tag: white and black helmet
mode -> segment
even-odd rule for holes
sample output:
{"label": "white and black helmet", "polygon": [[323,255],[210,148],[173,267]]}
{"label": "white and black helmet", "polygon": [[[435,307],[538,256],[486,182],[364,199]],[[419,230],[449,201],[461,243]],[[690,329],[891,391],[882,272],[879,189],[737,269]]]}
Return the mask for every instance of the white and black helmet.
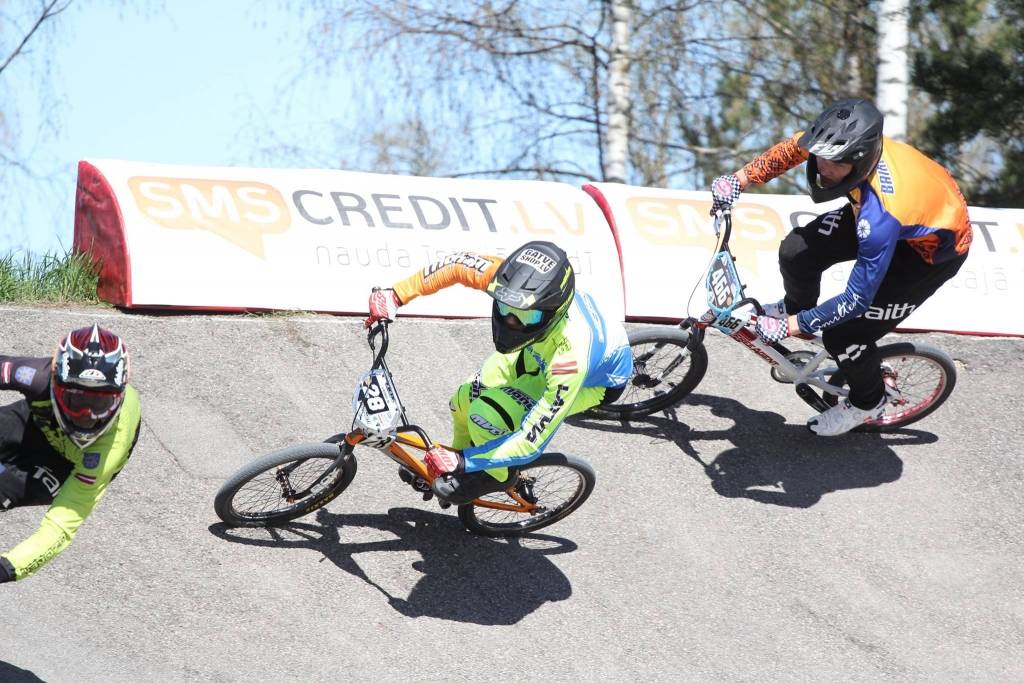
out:
{"label": "white and black helmet", "polygon": [[[878,163],[882,151],[883,115],[870,101],[856,98],[848,98],[833,103],[818,117],[796,143],[810,153],[806,171],[812,200],[817,203],[839,198],[870,177]],[[853,164],[853,169],[849,175],[836,185],[829,187],[822,187],[817,162],[818,157],[832,161]]]}

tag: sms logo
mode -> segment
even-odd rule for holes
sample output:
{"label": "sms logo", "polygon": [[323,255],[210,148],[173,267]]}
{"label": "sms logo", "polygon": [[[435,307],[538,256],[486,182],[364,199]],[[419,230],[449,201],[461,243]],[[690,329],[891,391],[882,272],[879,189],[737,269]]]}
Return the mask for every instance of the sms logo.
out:
{"label": "sms logo", "polygon": [[209,231],[259,257],[264,257],[264,235],[284,232],[291,226],[290,214],[282,196],[276,188],[259,182],[157,177],[131,177],[128,182],[138,208],[143,215],[165,228]]}
{"label": "sms logo", "polygon": [[[708,215],[711,201],[668,196],[633,196],[626,200],[627,213],[639,236],[654,247],[684,247],[710,249],[716,244]],[[731,245],[732,252],[743,259],[746,267],[757,271],[758,252],[776,252],[781,238],[787,233],[778,213],[768,207],[749,202],[745,205],[733,209],[733,235]]]}

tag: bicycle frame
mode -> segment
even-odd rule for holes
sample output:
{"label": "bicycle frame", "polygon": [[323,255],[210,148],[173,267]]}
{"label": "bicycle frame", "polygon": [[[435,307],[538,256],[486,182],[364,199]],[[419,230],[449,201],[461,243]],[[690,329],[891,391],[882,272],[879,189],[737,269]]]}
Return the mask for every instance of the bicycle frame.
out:
{"label": "bicycle frame", "polygon": [[[768,344],[762,341],[754,330],[756,316],[752,314],[736,316],[733,312],[751,305],[760,316],[764,314],[764,308],[756,298],[744,296],[746,287],[742,282],[729,246],[732,229],[731,213],[728,209],[716,214],[714,224],[715,235],[720,239],[720,245],[705,278],[709,309],[699,318],[689,317],[680,323],[679,328],[691,331],[690,344],[702,344],[707,329],[712,328],[733,339],[772,366],[772,374],[777,381],[793,384],[798,395],[806,402],[820,412],[830,407],[811,387],[839,397],[848,395],[848,389],[830,383],[828,378],[838,370],[834,364],[821,367],[831,356],[824,348],[820,336],[800,336],[820,349],[816,352],[800,351],[794,353],[780,343]],[[794,357],[801,359],[799,364],[793,362]],[[724,221],[724,231],[719,227]]]}
{"label": "bicycle frame", "polygon": [[[389,321],[381,320],[373,325],[368,332],[367,341],[370,347],[375,353],[371,371],[380,370],[385,374],[393,389],[397,406],[393,407],[399,413],[401,423],[392,431],[386,434],[372,433],[357,424],[358,412],[353,421],[353,427],[347,434],[338,434],[326,440],[335,443],[342,441],[351,446],[362,444],[380,451],[424,481],[428,488],[434,479],[423,461],[408,449],[426,452],[431,447],[444,445],[433,441],[422,428],[408,422],[405,407],[398,394],[385,358],[389,343],[388,328]],[[540,507],[524,499],[515,489],[514,484],[505,492],[516,504],[479,499],[472,501],[474,506],[529,514]],[[361,382],[356,388],[356,403],[361,400],[363,386]],[[381,337],[380,350],[376,350],[374,343],[377,336]]]}

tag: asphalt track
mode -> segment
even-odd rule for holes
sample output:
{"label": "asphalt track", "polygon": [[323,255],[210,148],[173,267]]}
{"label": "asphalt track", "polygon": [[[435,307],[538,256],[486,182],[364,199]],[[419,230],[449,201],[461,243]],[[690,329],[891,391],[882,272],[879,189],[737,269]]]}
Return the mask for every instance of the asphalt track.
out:
{"label": "asphalt track", "polygon": [[[589,459],[599,473],[595,494],[575,515],[533,537],[507,543],[466,534],[453,513],[423,501],[398,480],[393,464],[371,452],[362,456],[354,483],[339,499],[283,531],[231,531],[218,524],[211,499],[226,476],[256,455],[291,443],[319,440],[349,426],[351,386],[370,363],[362,329],[356,318],[128,315],[104,309],[0,308],[0,349],[10,354],[47,355],[61,332],[95,319],[123,334],[130,346],[145,419],[133,458],[68,550],[32,579],[0,587],[0,681],[388,681],[477,679],[699,681],[1024,681],[1024,461],[1020,396],[1024,340],[914,335],[954,355],[961,374],[953,397],[935,415],[898,433],[821,439],[805,431],[806,408],[789,388],[770,382],[764,364],[730,341],[709,336],[710,370],[694,395],[674,413],[630,424],[566,425],[551,446]],[[393,328],[391,365],[412,417],[437,437],[448,437],[448,394],[490,351],[487,323],[401,319]],[[0,516],[0,548],[8,548],[34,530],[43,509],[29,507]]]}

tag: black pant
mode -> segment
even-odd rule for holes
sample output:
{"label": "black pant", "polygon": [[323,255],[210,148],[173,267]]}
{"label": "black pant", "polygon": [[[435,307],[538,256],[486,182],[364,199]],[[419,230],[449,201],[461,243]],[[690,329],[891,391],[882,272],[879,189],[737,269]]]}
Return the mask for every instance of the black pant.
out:
{"label": "black pant", "polygon": [[[825,330],[822,335],[825,347],[844,371],[850,386],[849,400],[854,406],[865,409],[876,406],[882,399],[884,392],[876,341],[894,329],[959,270],[966,258],[966,254],[944,263],[928,264],[904,241],[900,241],[881,284],[866,314]],[[821,274],[832,265],[857,258],[858,245],[852,207],[847,205],[841,209],[821,215],[802,228],[796,228],[783,240],[779,252],[780,269],[783,277],[786,310],[793,313],[815,307],[819,301]]]}
{"label": "black pant", "polygon": [[26,401],[22,400],[0,408],[0,511],[18,506],[50,504],[73,469],[72,463],[60,455],[49,443],[30,418],[30,409]]}

